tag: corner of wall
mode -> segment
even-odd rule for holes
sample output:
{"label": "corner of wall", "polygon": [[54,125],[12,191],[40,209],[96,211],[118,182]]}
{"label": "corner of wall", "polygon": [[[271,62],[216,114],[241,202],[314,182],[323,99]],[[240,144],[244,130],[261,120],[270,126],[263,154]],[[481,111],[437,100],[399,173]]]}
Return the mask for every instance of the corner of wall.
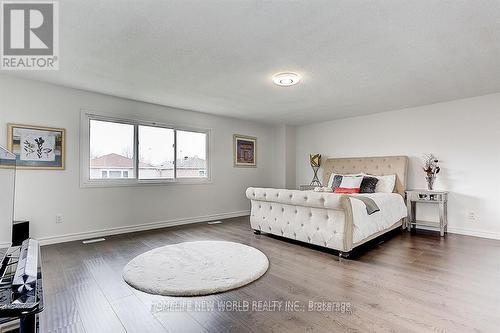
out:
{"label": "corner of wall", "polygon": [[279,188],[296,189],[296,184],[295,178],[296,176],[295,158],[296,144],[296,140],[295,127],[293,126],[283,124],[275,126],[274,155],[274,181],[273,186]]}

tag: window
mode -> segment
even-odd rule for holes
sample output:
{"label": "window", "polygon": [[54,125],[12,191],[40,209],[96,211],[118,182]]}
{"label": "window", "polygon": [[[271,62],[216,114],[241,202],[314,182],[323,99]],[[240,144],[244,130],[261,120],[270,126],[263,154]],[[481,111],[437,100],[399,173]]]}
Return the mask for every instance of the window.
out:
{"label": "window", "polygon": [[113,170],[115,171],[109,171],[109,178],[113,178],[114,179],[118,178],[122,178],[122,173],[123,172],[119,171]]}
{"label": "window", "polygon": [[148,183],[160,183],[193,182],[208,181],[210,177],[209,162],[209,130],[191,129],[134,120],[109,118],[82,112],[82,164],[82,184],[90,186],[130,185]]}
{"label": "window", "polygon": [[139,126],[139,179],[174,179],[174,138],[175,134],[173,129],[149,126]]}
{"label": "window", "polygon": [[121,178],[121,171],[126,170],[132,175],[134,171],[134,126],[130,124],[126,124],[106,121],[94,120],[90,120],[90,179],[117,178]]}
{"label": "window", "polygon": [[176,174],[177,178],[205,178],[207,165],[206,162],[206,133],[192,132],[190,131],[176,130],[177,138],[176,142],[177,146],[177,161]]}

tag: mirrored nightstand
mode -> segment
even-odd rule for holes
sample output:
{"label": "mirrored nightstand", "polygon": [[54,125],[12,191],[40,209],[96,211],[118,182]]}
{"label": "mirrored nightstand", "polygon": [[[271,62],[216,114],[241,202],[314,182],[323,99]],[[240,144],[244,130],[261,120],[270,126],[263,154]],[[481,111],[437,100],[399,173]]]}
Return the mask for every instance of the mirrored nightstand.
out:
{"label": "mirrored nightstand", "polygon": [[[407,227],[410,232],[412,227],[422,226],[439,227],[441,236],[444,236],[447,231],[448,220],[447,219],[447,212],[448,192],[444,191],[415,190],[414,190],[406,191],[407,198],[408,220]],[[417,203],[430,204],[434,204],[438,205],[439,211],[439,223],[436,223],[416,220],[416,209]]]}

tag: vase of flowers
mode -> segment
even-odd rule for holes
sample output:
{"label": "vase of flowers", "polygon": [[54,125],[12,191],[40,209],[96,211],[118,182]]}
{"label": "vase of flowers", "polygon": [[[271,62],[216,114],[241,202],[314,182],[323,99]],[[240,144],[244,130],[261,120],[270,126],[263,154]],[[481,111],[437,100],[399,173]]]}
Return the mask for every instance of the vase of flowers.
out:
{"label": "vase of flowers", "polygon": [[428,190],[433,190],[436,177],[436,175],[440,172],[440,168],[438,165],[439,160],[432,154],[428,154],[424,156],[424,162],[423,169],[426,174],[426,178]]}

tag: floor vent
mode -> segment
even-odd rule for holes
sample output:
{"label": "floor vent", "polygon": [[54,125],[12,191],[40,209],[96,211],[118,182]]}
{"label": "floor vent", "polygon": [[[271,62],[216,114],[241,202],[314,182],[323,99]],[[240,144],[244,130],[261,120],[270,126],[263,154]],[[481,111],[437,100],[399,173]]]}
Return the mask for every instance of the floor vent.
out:
{"label": "floor vent", "polygon": [[209,222],[206,223],[210,225],[218,224],[222,224],[224,222],[220,221],[211,221]]}
{"label": "floor vent", "polygon": [[89,244],[99,242],[105,241],[105,238],[98,238],[94,239],[91,239],[82,241],[83,244]]}

